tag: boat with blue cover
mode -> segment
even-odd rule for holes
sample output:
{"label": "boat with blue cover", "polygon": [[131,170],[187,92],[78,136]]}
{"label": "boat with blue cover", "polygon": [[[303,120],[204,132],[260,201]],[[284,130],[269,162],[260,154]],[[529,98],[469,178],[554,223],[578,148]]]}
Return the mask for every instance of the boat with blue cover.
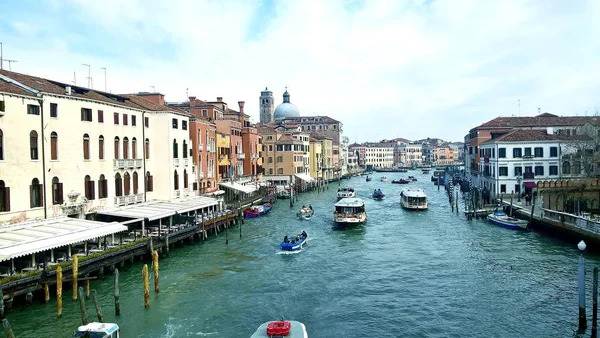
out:
{"label": "boat with blue cover", "polygon": [[293,236],[285,236],[283,242],[280,244],[281,250],[286,251],[297,251],[301,250],[304,244],[306,243],[308,235],[304,230],[303,232],[297,235]]}
{"label": "boat with blue cover", "polygon": [[526,230],[528,225],[528,221],[522,220],[509,216],[503,211],[496,209],[493,214],[489,214],[487,218],[489,222],[494,224],[508,229],[519,230]]}
{"label": "boat with blue cover", "polygon": [[268,213],[271,209],[272,208],[270,203],[264,203],[263,205],[253,206],[245,209],[244,212],[244,218],[248,219],[252,218],[256,218],[263,215]]}
{"label": "boat with blue cover", "polygon": [[382,200],[385,196],[385,194],[380,190],[382,189],[377,189],[375,190],[374,191],[372,197],[377,200]]}

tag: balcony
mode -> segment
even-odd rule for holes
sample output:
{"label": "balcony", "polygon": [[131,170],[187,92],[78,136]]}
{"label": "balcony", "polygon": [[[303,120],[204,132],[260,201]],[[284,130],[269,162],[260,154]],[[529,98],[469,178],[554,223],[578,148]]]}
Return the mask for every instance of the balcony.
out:
{"label": "balcony", "polygon": [[125,164],[126,168],[132,169],[133,168],[134,168],[135,161],[132,159],[125,159]]}
{"label": "balcony", "polygon": [[114,204],[117,206],[124,206],[138,203],[142,203],[144,200],[144,194],[142,193],[137,193],[139,194],[124,196],[120,196],[114,197]]}
{"label": "balcony", "polygon": [[187,166],[189,163],[189,158],[184,158],[183,160],[184,166]]}
{"label": "balcony", "polygon": [[114,169],[124,169],[125,167],[125,160],[123,159],[117,159],[113,160],[114,165]]}
{"label": "balcony", "polygon": [[220,162],[221,161],[229,161],[229,159],[228,155],[224,154],[222,154],[218,156]]}
{"label": "balcony", "polygon": [[245,153],[237,153],[237,158],[243,160],[245,159]]}
{"label": "balcony", "polygon": [[173,160],[174,166],[179,166],[179,158],[174,158]]}
{"label": "balcony", "polygon": [[523,155],[522,158],[525,159],[531,159],[535,157],[532,155]]}
{"label": "balcony", "polygon": [[141,159],[137,159],[133,160],[134,162],[134,167],[137,168],[142,168],[143,164],[143,160]]}
{"label": "balcony", "polygon": [[175,198],[179,198],[181,195],[181,191],[179,190],[175,190]]}

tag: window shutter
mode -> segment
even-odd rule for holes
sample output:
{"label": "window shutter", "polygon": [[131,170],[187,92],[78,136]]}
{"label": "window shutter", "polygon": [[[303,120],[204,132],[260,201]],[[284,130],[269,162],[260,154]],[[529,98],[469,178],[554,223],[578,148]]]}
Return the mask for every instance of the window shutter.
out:
{"label": "window shutter", "polygon": [[103,188],[104,198],[107,198],[108,197],[107,188],[107,182],[109,181],[105,180],[104,180],[102,184],[103,184]]}
{"label": "window shutter", "polygon": [[34,206],[35,202],[33,198],[34,194],[34,186],[32,185],[30,185],[30,208],[34,208]]}
{"label": "window shutter", "polygon": [[59,204],[62,204],[64,202],[63,197],[63,183],[58,183],[58,200]]}
{"label": "window shutter", "polygon": [[7,187],[5,189],[4,187],[5,202],[4,211],[10,211],[10,189],[11,188]]}
{"label": "window shutter", "polygon": [[38,204],[39,207],[43,206],[43,201],[44,191],[43,187],[44,187],[41,183],[39,186]]}
{"label": "window shutter", "polygon": [[153,191],[153,177],[151,174],[148,178],[148,191]]}
{"label": "window shutter", "polygon": [[95,186],[94,181],[90,181],[91,195],[89,196],[91,196],[90,200],[94,200],[96,195],[95,192]]}

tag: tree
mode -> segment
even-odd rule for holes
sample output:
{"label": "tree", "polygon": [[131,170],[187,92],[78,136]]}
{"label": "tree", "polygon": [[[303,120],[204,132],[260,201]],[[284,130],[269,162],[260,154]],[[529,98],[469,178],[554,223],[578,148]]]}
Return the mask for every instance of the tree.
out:
{"label": "tree", "polygon": [[593,178],[600,177],[600,111],[596,110],[595,114],[584,125],[577,129],[576,135],[570,135],[569,140],[564,143],[562,151],[563,167],[567,161],[570,166],[570,174],[582,176],[586,178]]}

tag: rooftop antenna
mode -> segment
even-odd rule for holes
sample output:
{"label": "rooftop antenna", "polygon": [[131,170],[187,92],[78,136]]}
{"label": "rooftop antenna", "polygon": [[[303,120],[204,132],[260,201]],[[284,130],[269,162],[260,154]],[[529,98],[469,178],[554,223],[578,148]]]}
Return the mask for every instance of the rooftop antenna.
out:
{"label": "rooftop antenna", "polygon": [[107,73],[106,75],[107,70],[106,67],[102,67],[100,68],[104,70],[105,84],[105,86],[104,91],[107,92]]}
{"label": "rooftop antenna", "polygon": [[0,70],[3,70],[3,49],[2,45],[3,46],[2,42],[0,42]]}
{"label": "rooftop antenna", "polygon": [[541,114],[541,107],[538,107],[538,114]]}
{"label": "rooftop antenna", "polygon": [[75,86],[76,84],[76,73],[74,70],[74,77],[72,82]]}
{"label": "rooftop antenna", "polygon": [[153,89],[153,93],[155,93],[156,92],[155,87],[156,86],[149,86]]}
{"label": "rooftop antenna", "polygon": [[518,98],[518,105],[519,117],[521,114],[520,99],[519,100]]}
{"label": "rooftop antenna", "polygon": [[188,93],[189,88],[186,88],[186,98],[189,98],[189,91]]}
{"label": "rooftop antenna", "polygon": [[88,78],[87,76],[88,82],[88,88],[91,88],[91,66],[88,64],[81,64],[88,67]]}
{"label": "rooftop antenna", "polygon": [[4,59],[2,60],[8,62],[9,66],[9,71],[12,71],[11,65],[13,62],[17,62],[19,61],[15,60]]}

